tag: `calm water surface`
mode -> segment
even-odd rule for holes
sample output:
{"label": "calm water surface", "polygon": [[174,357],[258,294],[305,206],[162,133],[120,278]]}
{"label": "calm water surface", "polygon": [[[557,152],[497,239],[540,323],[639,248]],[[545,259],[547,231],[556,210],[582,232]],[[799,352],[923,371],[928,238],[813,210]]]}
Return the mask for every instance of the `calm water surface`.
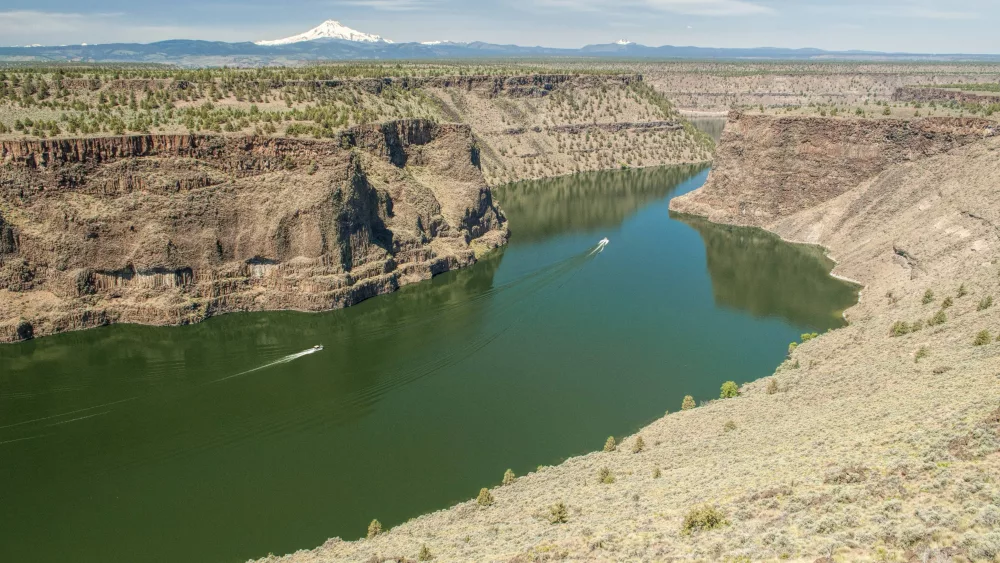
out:
{"label": "calm water surface", "polygon": [[[0,561],[38,562],[228,562],[315,546],[332,536],[359,538],[373,517],[388,526],[474,496],[480,487],[497,483],[507,467],[519,474],[601,447],[606,436],[628,434],[679,405],[684,394],[713,399],[724,380],[748,381],[771,373],[798,334],[840,326],[841,311],[855,301],[855,289],[827,276],[831,264],[814,248],[788,245],[765,233],[669,216],[668,199],[702,185],[707,169],[667,168],[599,173],[510,186],[497,192],[515,233],[508,247],[470,267],[334,313],[232,314],[189,327],[116,326],[0,347]],[[587,255],[605,235],[612,242],[603,253]],[[282,362],[320,342],[325,350]]]}

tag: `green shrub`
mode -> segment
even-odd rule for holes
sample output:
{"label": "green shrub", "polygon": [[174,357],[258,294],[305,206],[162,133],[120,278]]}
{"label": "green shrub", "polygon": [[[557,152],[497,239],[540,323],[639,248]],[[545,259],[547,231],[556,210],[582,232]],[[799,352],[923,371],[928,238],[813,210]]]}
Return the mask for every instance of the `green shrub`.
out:
{"label": "green shrub", "polygon": [[969,293],[968,292],[964,284],[965,283],[961,284],[957,291],[957,297],[960,298],[965,296]]}
{"label": "green shrub", "polygon": [[495,502],[493,497],[487,488],[481,488],[476,500],[478,505],[482,507],[486,507],[490,506]]}
{"label": "green shrub", "polygon": [[772,395],[779,391],[777,379],[771,376],[768,381],[766,389],[767,394]]}
{"label": "green shrub", "polygon": [[910,325],[905,321],[895,321],[890,330],[890,337],[897,337],[905,335],[910,332]]}
{"label": "green shrub", "polygon": [[988,344],[990,342],[991,338],[990,332],[987,330],[981,330],[976,336],[973,342],[974,346],[980,346]]}
{"label": "green shrub", "polygon": [[977,307],[977,311],[982,311],[987,309],[991,307],[993,303],[993,299],[992,296],[987,296],[980,301]]}
{"label": "green shrub", "polygon": [[801,340],[803,343],[813,339],[819,336],[818,333],[812,332],[814,333],[805,333],[801,335]]}
{"label": "green shrub", "polygon": [[553,524],[566,523],[568,520],[568,511],[564,503],[560,502],[551,506],[550,509],[549,521]]}
{"label": "green shrub", "polygon": [[940,308],[945,309],[951,307],[953,304],[953,299],[950,297],[946,297],[943,301]]}
{"label": "green shrub", "polygon": [[514,473],[511,469],[507,469],[503,475],[502,484],[503,486],[507,486],[511,484],[515,481],[516,477]]}
{"label": "green shrub", "polygon": [[709,505],[699,507],[693,508],[685,515],[682,526],[682,533],[689,534],[700,531],[710,530],[729,525],[724,513],[714,507]]}
{"label": "green shrub", "polygon": [[936,314],[927,321],[927,326],[935,326],[943,324],[947,321],[947,316],[943,310],[939,310]]}
{"label": "green shrub", "polygon": [[381,524],[377,519],[373,519],[368,527],[367,534],[367,538],[370,539],[382,533],[382,528]]}
{"label": "green shrub", "polygon": [[924,325],[924,321],[922,319],[918,319],[910,323],[909,330],[911,333],[921,331]]}
{"label": "green shrub", "polygon": [[734,398],[739,396],[739,389],[737,385],[734,381],[726,381],[721,387],[720,398],[723,399],[730,398]]}
{"label": "green shrub", "polygon": [[613,436],[609,436],[606,441],[604,446],[603,451],[608,452],[613,452],[616,448],[616,444],[615,440]]}
{"label": "green shrub", "polygon": [[925,346],[921,346],[917,351],[915,355],[915,363],[929,355],[929,349]]}
{"label": "green shrub", "polygon": [[931,303],[934,299],[934,294],[932,290],[928,289],[929,290],[926,290],[923,296],[922,301],[923,304],[927,304]]}
{"label": "green shrub", "polygon": [[634,453],[639,453],[645,449],[644,439],[640,436],[637,436],[636,440],[633,442],[632,451]]}
{"label": "green shrub", "polygon": [[788,345],[788,356],[790,357],[795,350],[798,346],[798,342],[793,342]]}
{"label": "green shrub", "polygon": [[728,432],[732,431],[736,429],[736,425],[734,421],[730,420],[724,424],[723,428],[724,432]]}
{"label": "green shrub", "polygon": [[696,405],[695,401],[692,396],[688,395],[683,398],[681,409],[686,410],[695,409]]}
{"label": "green shrub", "polygon": [[433,559],[433,555],[431,553],[429,549],[426,545],[423,545],[420,550],[418,556],[418,561],[429,561]]}
{"label": "green shrub", "polygon": [[613,473],[610,469],[606,467],[601,467],[598,472],[598,479],[600,483],[606,484],[610,484],[615,482],[615,477]]}

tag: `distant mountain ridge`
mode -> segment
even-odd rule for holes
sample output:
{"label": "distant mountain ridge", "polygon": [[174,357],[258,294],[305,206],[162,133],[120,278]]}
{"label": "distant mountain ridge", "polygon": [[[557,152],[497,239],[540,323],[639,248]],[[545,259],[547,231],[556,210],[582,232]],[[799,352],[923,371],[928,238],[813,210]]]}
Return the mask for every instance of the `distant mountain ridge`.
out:
{"label": "distant mountain ridge", "polygon": [[378,35],[358,31],[331,19],[306,32],[281,39],[234,43],[198,40],[169,40],[146,44],[138,43],[11,47],[0,47],[0,62],[103,62],[168,63],[184,66],[253,66],[334,60],[380,60],[530,57],[567,57],[642,59],[684,59],[849,60],[1000,61],[1000,55],[888,53],[862,51],[828,51],[811,48],[796,49],[768,47],[752,48],[717,48],[669,45],[650,47],[622,39],[613,43],[587,45],[581,48],[526,47],[510,44],[505,45],[480,42],[461,43],[442,41],[395,43]]}

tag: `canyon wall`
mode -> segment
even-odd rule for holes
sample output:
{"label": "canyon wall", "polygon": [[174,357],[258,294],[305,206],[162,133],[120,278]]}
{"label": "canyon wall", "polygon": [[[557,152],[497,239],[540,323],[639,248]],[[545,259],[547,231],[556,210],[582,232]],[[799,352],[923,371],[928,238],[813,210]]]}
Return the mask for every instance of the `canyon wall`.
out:
{"label": "canyon wall", "polygon": [[0,142],[0,342],[113,323],[176,324],[194,322],[218,313],[278,309],[316,311],[342,307],[475,261],[477,255],[506,242],[506,222],[478,168],[479,155],[469,126],[405,120],[348,129],[330,141],[244,136],[158,135]]}
{"label": "canyon wall", "polygon": [[[995,561],[998,555],[1000,438],[1000,338],[1000,276],[1000,135],[974,139],[979,122],[753,118],[736,115],[720,146],[720,161],[704,187],[673,205],[733,222],[765,224],[784,238],[823,245],[837,258],[835,273],[857,280],[864,288],[859,304],[847,310],[848,326],[798,342],[771,377],[741,385],[738,397],[710,401],[664,416],[600,452],[602,441],[595,441],[593,452],[490,486],[488,507],[474,499],[408,521],[368,539],[347,542],[335,537],[312,550],[261,559],[262,563],[307,563],[420,558],[430,551],[435,561],[644,560],[803,561]],[[717,256],[711,237],[706,237],[706,265],[715,275],[753,277],[744,256]],[[731,228],[711,235],[738,238],[745,254],[770,251],[774,238],[757,229]],[[741,289],[714,295],[718,302],[748,304],[760,299],[790,299],[779,287]],[[810,265],[795,257],[781,274],[785,282]],[[741,382],[745,374],[734,372],[716,376]],[[682,404],[680,395],[663,407],[673,411]],[[705,220],[683,217],[697,230]],[[727,353],[709,343],[705,353]]]}
{"label": "canyon wall", "polygon": [[968,144],[994,133],[995,122],[972,118],[876,119],[859,119],[780,117],[732,112],[717,151],[711,175],[702,188],[672,201],[671,208],[675,211],[708,217],[713,222],[766,227],[775,221],[833,198],[893,165],[915,161]]}

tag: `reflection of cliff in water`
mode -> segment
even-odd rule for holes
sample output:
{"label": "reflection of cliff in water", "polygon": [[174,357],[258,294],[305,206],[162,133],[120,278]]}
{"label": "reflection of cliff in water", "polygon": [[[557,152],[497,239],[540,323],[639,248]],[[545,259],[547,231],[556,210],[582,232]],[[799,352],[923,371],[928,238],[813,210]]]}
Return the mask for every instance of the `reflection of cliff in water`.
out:
{"label": "reflection of cliff in water", "polygon": [[680,183],[708,167],[707,165],[684,165],[667,167],[589,172],[554,178],[511,184],[494,189],[494,195],[501,204],[508,218],[511,229],[518,242],[529,242],[568,232],[586,232],[608,227],[617,227],[628,217],[646,204],[670,195]]}
{"label": "reflection of cliff in water", "polygon": [[[687,224],[700,233],[705,245],[708,271],[712,280],[713,294],[717,304],[747,311],[757,317],[781,317],[794,324],[810,327],[815,330],[823,330],[844,325],[841,312],[857,302],[857,286],[829,276],[833,263],[818,246],[792,244],[782,241],[778,236],[759,229],[716,224],[699,217],[671,213],[671,217]],[[836,304],[836,309],[831,315],[831,304]]]}
{"label": "reflection of cliff in water", "polygon": [[696,129],[707,134],[717,143],[721,140],[722,134],[727,121],[725,117],[691,117],[687,119]]}
{"label": "reflection of cliff in water", "polygon": [[[201,383],[262,365],[276,358],[261,351],[296,352],[316,344],[324,344],[324,352],[312,359],[332,367],[329,380],[341,397],[375,385],[387,385],[378,379],[393,376],[396,367],[389,359],[405,352],[399,348],[422,338],[431,323],[436,330],[467,334],[481,325],[483,300],[477,298],[489,292],[504,252],[503,247],[488,254],[471,267],[434,277],[431,281],[407,285],[397,291],[344,309],[318,313],[287,311],[232,313],[189,326],[161,327],[133,325],[117,325],[95,330],[69,332],[12,346],[0,346],[0,362],[11,375],[47,373],[46,377],[23,377],[24,391],[42,400],[53,380],[72,378],[75,386],[104,385],[108,382],[79,377],[77,372],[117,372],[133,374],[125,380],[168,383],[180,369],[187,372],[186,383]],[[358,372],[372,373],[372,377],[357,377]],[[70,374],[66,366],[75,366]]]}

